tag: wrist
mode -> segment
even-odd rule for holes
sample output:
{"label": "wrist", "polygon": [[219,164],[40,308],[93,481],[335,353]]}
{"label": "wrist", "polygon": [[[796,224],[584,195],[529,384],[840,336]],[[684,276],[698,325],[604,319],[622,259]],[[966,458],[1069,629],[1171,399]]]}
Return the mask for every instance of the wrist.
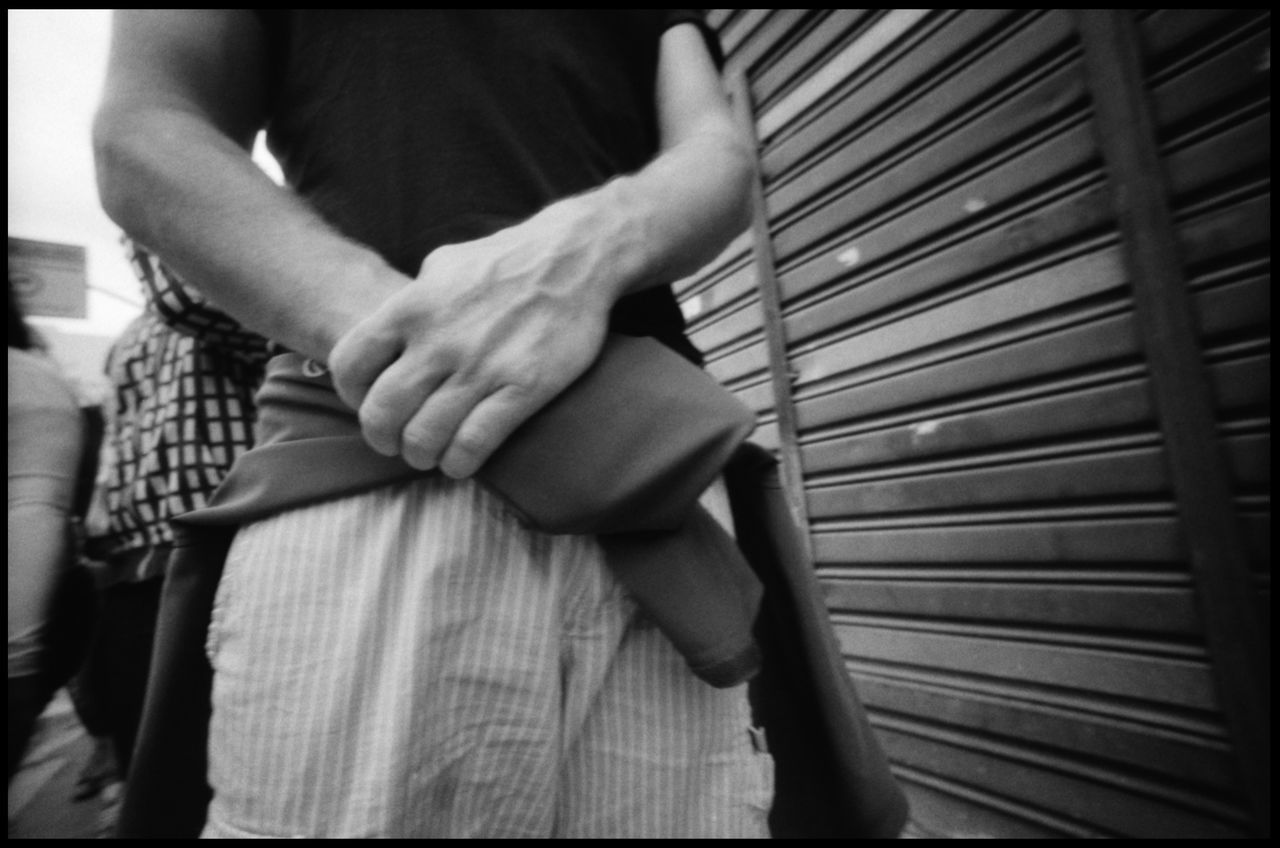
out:
{"label": "wrist", "polygon": [[573,306],[574,312],[596,314],[605,319],[614,303],[630,289],[643,272],[645,243],[637,221],[624,202],[625,191],[610,183],[591,192],[556,202],[519,225],[489,237],[486,249],[508,259],[499,263],[511,270],[526,268],[534,271],[525,278],[544,293]]}
{"label": "wrist", "polygon": [[343,265],[341,288],[335,291],[336,296],[328,299],[325,309],[316,325],[312,351],[299,351],[320,355],[326,362],[336,343],[355,326],[369,316],[410,280],[390,267],[380,256],[368,251],[358,250]]}
{"label": "wrist", "polygon": [[643,193],[635,191],[631,177],[619,177],[607,183],[591,195],[593,208],[591,212],[594,226],[609,254],[607,261],[610,304],[627,294],[651,284],[655,280],[653,226],[652,215]]}

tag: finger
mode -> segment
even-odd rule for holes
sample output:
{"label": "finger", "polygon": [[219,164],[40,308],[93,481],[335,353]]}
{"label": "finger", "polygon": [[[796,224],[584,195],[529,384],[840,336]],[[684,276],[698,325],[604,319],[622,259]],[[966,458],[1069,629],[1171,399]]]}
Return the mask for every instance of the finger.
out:
{"label": "finger", "polygon": [[372,382],[357,410],[362,433],[367,443],[382,455],[392,456],[402,453],[402,434],[409,422],[447,379],[448,373],[426,367],[407,357],[401,357],[384,369]]}
{"label": "finger", "polygon": [[508,437],[542,406],[527,389],[508,385],[479,401],[459,425],[439,461],[440,470],[451,478],[462,479],[474,475]]}
{"label": "finger", "polygon": [[399,358],[403,350],[403,342],[393,336],[373,331],[367,321],[357,325],[341,337],[330,352],[328,364],[332,376],[335,389],[342,400],[353,409],[359,409],[377,378]]}
{"label": "finger", "polygon": [[455,376],[432,393],[406,423],[400,436],[400,454],[409,464],[422,470],[435,468],[461,424],[484,397],[484,391],[475,385],[462,382]]}

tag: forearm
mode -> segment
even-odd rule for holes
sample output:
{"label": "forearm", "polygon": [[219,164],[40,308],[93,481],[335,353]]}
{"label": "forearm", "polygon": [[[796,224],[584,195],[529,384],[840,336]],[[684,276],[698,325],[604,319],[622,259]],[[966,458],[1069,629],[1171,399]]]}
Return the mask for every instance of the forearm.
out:
{"label": "forearm", "polygon": [[613,195],[613,205],[628,232],[640,234],[633,247],[639,261],[621,263],[631,271],[623,282],[623,294],[653,286],[668,284],[692,274],[717,255],[750,224],[749,192],[755,166],[748,147],[736,137],[728,134],[710,134],[687,140],[656,159],[636,175],[620,178],[607,186],[605,192]]}
{"label": "forearm", "polygon": [[19,404],[10,410],[9,423],[11,444],[7,477],[9,590],[8,614],[11,648],[16,634],[32,650],[36,633],[47,616],[48,606],[58,577],[70,561],[70,517],[83,441],[83,427],[79,410],[74,406],[69,391],[57,384],[41,386],[42,398],[34,404],[29,402],[32,388],[28,378],[18,378]]}
{"label": "forearm", "polygon": [[407,280],[388,267],[376,253],[339,235],[292,193],[275,185],[252,161],[245,150],[201,118],[178,109],[155,108],[135,109],[109,104],[100,113],[93,129],[99,188],[106,213],[129,234],[163,255],[166,262],[245,326],[302,353],[325,360],[337,339]]}
{"label": "forearm", "polygon": [[365,440],[378,452],[400,455],[422,470],[438,465],[448,476],[465,477],[475,472],[516,427],[571,384],[597,357],[605,336],[609,311],[623,294],[684,277],[718,254],[747,225],[754,156],[736,129],[712,61],[696,27],[674,26],[663,35],[655,93],[661,153],[639,172],[617,178],[592,191],[554,203],[522,223],[476,241],[439,248],[426,258],[416,278],[339,341],[329,362],[340,397],[359,412]]}
{"label": "forearm", "polygon": [[245,328],[233,318],[214,305],[202,291],[185,283],[150,251],[129,238],[126,243],[126,252],[142,285],[147,308],[153,310],[169,328],[211,347],[218,352],[256,366],[261,365],[268,357],[269,343],[263,336]]}
{"label": "forearm", "polygon": [[50,605],[59,577],[70,561],[69,515],[55,504],[40,502],[25,502],[9,506],[8,533],[9,591],[8,596],[8,630],[10,642],[17,638],[29,642],[47,620]]}
{"label": "forearm", "polygon": [[600,299],[606,307],[627,293],[676,281],[710,261],[749,224],[749,188],[755,166],[748,150],[733,134],[710,132],[683,140],[637,173],[619,177],[595,190],[557,202],[521,224],[490,237],[494,250],[511,255],[521,254],[532,264],[539,262],[553,273],[545,275],[550,285],[579,285],[577,296],[589,301]]}

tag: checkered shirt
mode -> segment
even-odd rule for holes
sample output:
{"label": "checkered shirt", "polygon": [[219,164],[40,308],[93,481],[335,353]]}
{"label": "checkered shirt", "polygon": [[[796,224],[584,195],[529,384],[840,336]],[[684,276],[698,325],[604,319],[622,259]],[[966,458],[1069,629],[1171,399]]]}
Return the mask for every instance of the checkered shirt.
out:
{"label": "checkered shirt", "polygon": [[[130,261],[144,289],[146,310],[126,328],[109,352],[106,370],[115,390],[108,409],[98,485],[106,515],[106,531],[94,544],[95,553],[104,559],[139,550],[149,550],[173,542],[168,519],[204,505],[237,457],[252,446],[255,415],[253,396],[262,380],[264,365],[270,354],[268,343],[219,311],[140,246],[126,241]],[[117,580],[142,580],[163,573],[164,557],[143,557],[131,574],[112,575]]]}

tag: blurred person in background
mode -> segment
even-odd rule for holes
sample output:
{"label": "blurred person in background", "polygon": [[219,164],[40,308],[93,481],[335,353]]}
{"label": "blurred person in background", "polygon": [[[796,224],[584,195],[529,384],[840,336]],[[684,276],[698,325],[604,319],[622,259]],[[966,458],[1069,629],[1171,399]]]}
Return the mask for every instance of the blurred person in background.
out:
{"label": "blurred person in background", "polygon": [[113,390],[108,399],[90,547],[95,559],[102,563],[99,579],[101,603],[99,623],[78,687],[94,733],[111,737],[119,769],[126,779],[143,706],[162,585],[173,542],[169,519],[204,505],[236,458],[253,445],[254,393],[261,381],[267,353],[265,339],[246,331],[187,286],[149,251],[125,238],[126,253],[143,290],[145,309],[111,346],[105,369]]}
{"label": "blurred person in background", "polygon": [[21,312],[11,279],[9,284],[8,417],[8,772],[11,781],[30,739],[37,717],[78,666],[92,619],[91,586],[83,582],[76,564],[75,496],[85,450],[85,422],[73,390],[51,359],[42,350]]}

